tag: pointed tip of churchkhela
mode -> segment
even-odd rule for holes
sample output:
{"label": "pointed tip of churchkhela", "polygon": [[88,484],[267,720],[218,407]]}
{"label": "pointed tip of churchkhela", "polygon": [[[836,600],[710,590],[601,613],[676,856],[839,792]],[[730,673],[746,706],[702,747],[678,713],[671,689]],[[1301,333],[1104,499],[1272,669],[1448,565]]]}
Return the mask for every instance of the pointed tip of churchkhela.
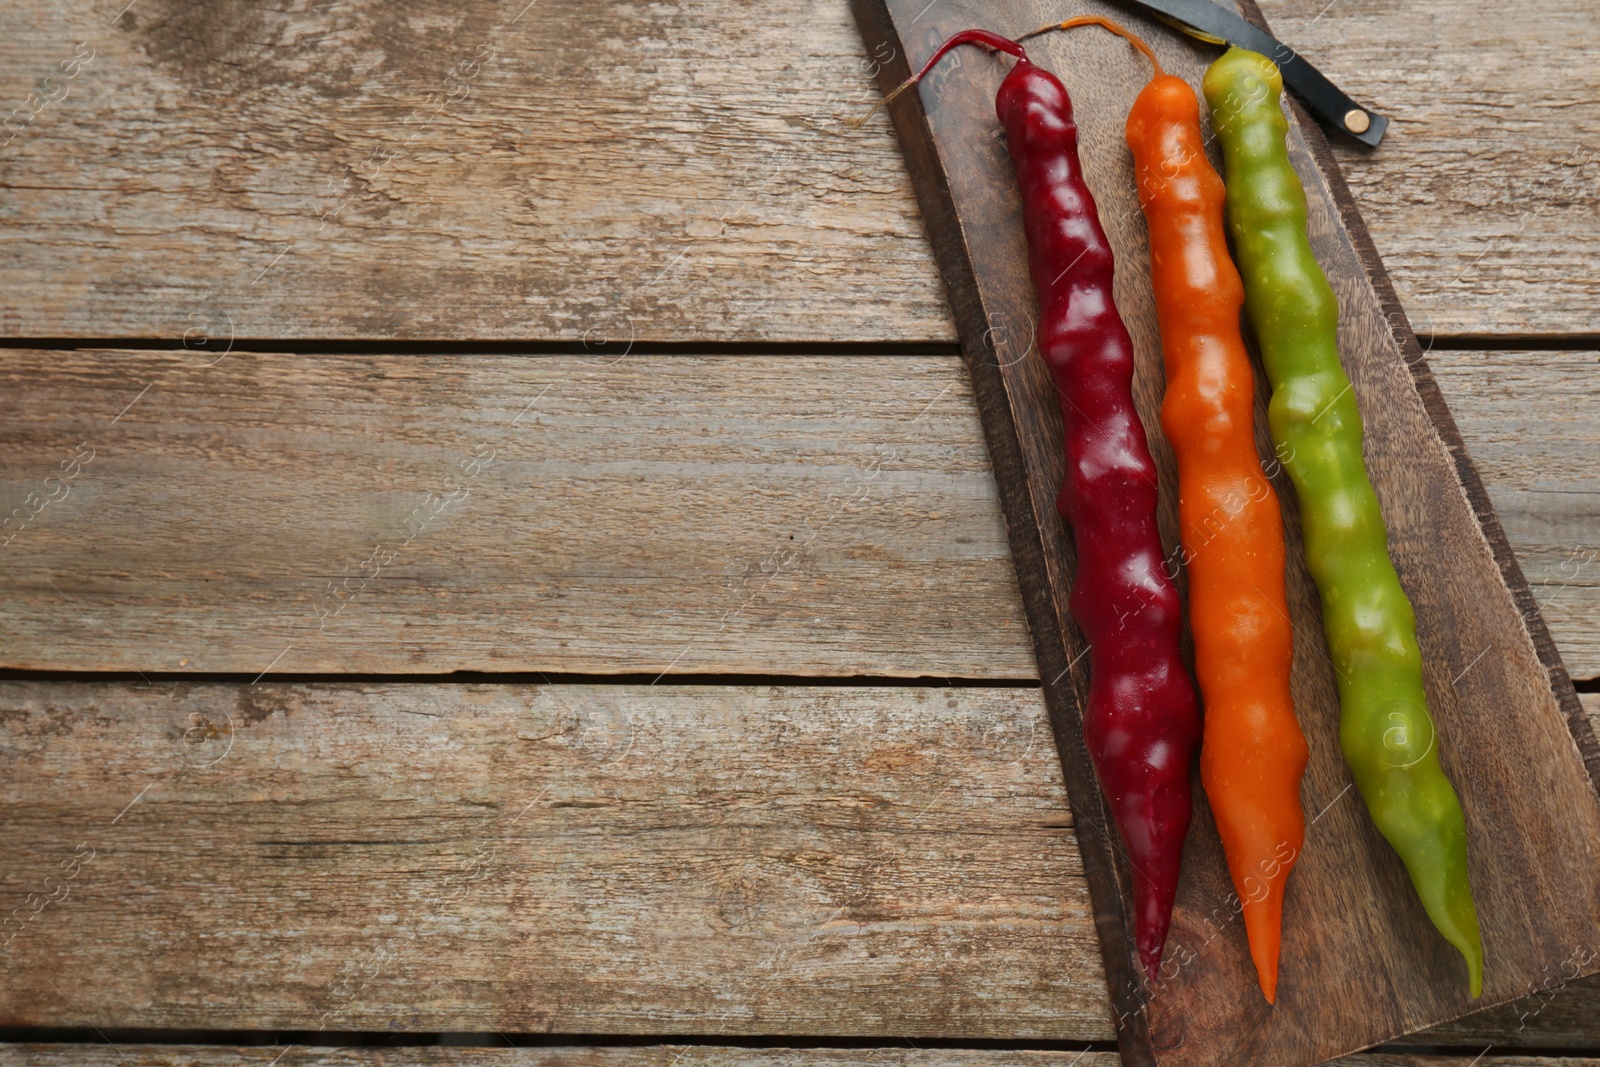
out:
{"label": "pointed tip of churchkhela", "polygon": [[1478,999],[1482,991],[1484,956],[1480,940],[1470,946],[1474,951],[1469,952],[1463,949],[1462,953],[1469,969],[1469,991],[1472,999]]}
{"label": "pointed tip of churchkhela", "polygon": [[1274,941],[1269,952],[1265,950],[1258,953],[1255,944],[1250,945],[1259,985],[1263,995],[1269,1004],[1275,1004],[1278,979],[1278,963],[1277,945]]}
{"label": "pointed tip of churchkhela", "polygon": [[1444,915],[1435,918],[1430,907],[1430,918],[1434,918],[1435,925],[1463,957],[1468,970],[1470,996],[1473,1000],[1481,997],[1485,955],[1475,907],[1468,895],[1454,899]]}
{"label": "pointed tip of churchkhela", "polygon": [[[1259,987],[1269,1004],[1275,1004],[1281,944],[1282,912],[1286,883],[1294,864],[1292,857],[1288,862],[1274,862],[1268,878],[1268,861],[1256,860],[1251,865],[1252,871],[1245,886],[1235,885],[1242,903],[1241,907],[1249,951],[1256,973]],[[1297,858],[1304,829],[1283,828],[1282,832],[1295,838],[1294,852]],[[1261,892],[1259,899],[1252,899],[1249,888],[1253,883]],[[1297,774],[1293,779],[1297,787],[1299,779]],[[1296,818],[1295,822],[1303,825],[1303,820]]]}
{"label": "pointed tip of churchkhela", "polygon": [[1254,961],[1256,966],[1259,987],[1267,1002],[1275,1006],[1277,982],[1277,970],[1278,962],[1275,955],[1269,959],[1258,959]]}
{"label": "pointed tip of churchkhela", "polygon": [[1150,983],[1160,982],[1165,947],[1168,937],[1175,893],[1176,869],[1170,871],[1165,885],[1159,885],[1136,873],[1134,890],[1136,906],[1135,939],[1141,964]]}
{"label": "pointed tip of churchkhela", "polygon": [[1165,935],[1164,931],[1158,938],[1142,928],[1137,931],[1137,948],[1140,962],[1147,978],[1152,983],[1157,981],[1164,953]]}

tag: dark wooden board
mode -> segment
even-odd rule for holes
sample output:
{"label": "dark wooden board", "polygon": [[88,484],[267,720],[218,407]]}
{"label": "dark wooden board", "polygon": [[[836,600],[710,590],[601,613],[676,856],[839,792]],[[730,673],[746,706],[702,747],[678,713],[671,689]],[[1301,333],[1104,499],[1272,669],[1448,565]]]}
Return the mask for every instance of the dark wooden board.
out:
{"label": "dark wooden board", "polygon": [[[1467,810],[1472,875],[1489,960],[1482,999],[1469,1000],[1460,956],[1431,928],[1396,856],[1378,834],[1353,790],[1337,746],[1338,705],[1313,586],[1302,562],[1295,493],[1279,474],[1291,547],[1289,586],[1296,640],[1293,688],[1312,754],[1302,796],[1311,822],[1304,855],[1288,887],[1278,1007],[1259,996],[1209,811],[1198,802],[1162,982],[1142,982],[1125,924],[1128,878],[1082,746],[1078,708],[1088,683],[1082,641],[1066,610],[1074,553],[1054,503],[1062,472],[1060,420],[1047,372],[1031,348],[1036,301],[1027,273],[1019,201],[992,103],[1006,64],[969,49],[892,107],[892,113],[948,290],[980,407],[1077,826],[1125,1062],[1139,1065],[1313,1064],[1595,971],[1600,951],[1600,752],[1496,519],[1319,130],[1293,105],[1289,148],[1309,194],[1311,239],[1340,299],[1341,348],[1367,424],[1367,457],[1390,530],[1392,556],[1417,612],[1431,709],[1440,727],[1442,757]],[[1087,175],[1118,258],[1115,295],[1137,349],[1136,396],[1161,472],[1163,534],[1169,548],[1176,544],[1176,482],[1172,456],[1157,429],[1162,377],[1144,229],[1121,125],[1149,70],[1123,43],[1095,30],[1031,43],[1032,56],[1062,76],[1075,102]],[[867,53],[879,62],[882,88],[897,84],[951,32],[974,24],[1012,35],[1087,9],[1121,18],[1152,41],[1167,68],[1196,85],[1216,50],[1120,9],[1080,4],[852,0]]]}

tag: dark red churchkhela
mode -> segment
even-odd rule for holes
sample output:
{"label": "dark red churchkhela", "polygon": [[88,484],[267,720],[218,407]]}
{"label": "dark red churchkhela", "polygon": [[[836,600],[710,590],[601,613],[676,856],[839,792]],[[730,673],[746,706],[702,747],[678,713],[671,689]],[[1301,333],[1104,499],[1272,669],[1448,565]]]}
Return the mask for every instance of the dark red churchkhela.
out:
{"label": "dark red churchkhela", "polygon": [[1113,255],[1082,172],[1070,98],[1058,78],[1030,62],[1020,44],[977,29],[952,36],[927,63],[924,73],[949,49],[963,43],[984,44],[1018,58],[997,93],[996,105],[1020,189],[1032,277],[1041,304],[1037,343],[1057,387],[1064,424],[1066,476],[1056,505],[1071,527],[1078,558],[1069,609],[1089,643],[1090,691],[1083,717],[1086,743],[1133,870],[1137,948],[1147,976],[1156,977],[1166,939],[1191,812],[1190,764],[1202,734],[1195,691],[1179,654],[1180,600],[1166,573],[1156,519],[1157,474],[1132,397],[1133,355],[1131,340],[1112,299]]}

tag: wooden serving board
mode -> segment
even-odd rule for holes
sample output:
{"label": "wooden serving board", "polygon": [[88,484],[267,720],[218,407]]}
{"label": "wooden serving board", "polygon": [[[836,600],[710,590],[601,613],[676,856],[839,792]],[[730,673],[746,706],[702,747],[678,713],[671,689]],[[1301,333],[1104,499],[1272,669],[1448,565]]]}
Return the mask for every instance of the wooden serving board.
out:
{"label": "wooden serving board", "polygon": [[[1296,641],[1293,689],[1312,755],[1302,794],[1310,823],[1303,856],[1288,886],[1278,1005],[1271,1008],[1258,992],[1215,828],[1196,779],[1197,805],[1162,978],[1146,983],[1131,951],[1127,865],[1112,835],[1081,740],[1079,708],[1088,684],[1083,642],[1067,611],[1074,550],[1054,504],[1062,473],[1061,425],[1047,370],[1032,348],[1037,301],[1028,277],[1018,195],[992,102],[1009,62],[964,48],[891,110],[948,290],[979,403],[1087,872],[1124,1061],[1139,1065],[1311,1064],[1569,981],[1600,961],[1600,751],[1516,562],[1318,128],[1292,105],[1290,152],[1308,191],[1311,240],[1341,302],[1341,349],[1366,422],[1368,461],[1390,530],[1392,557],[1417,612],[1430,706],[1439,727],[1443,762],[1466,808],[1473,882],[1488,959],[1483,997],[1471,1001],[1460,956],[1430,926],[1399,860],[1372,825],[1346,771],[1338,745],[1338,705],[1314,588],[1302,561],[1296,497],[1285,475],[1276,476],[1290,543],[1288,580]],[[1137,348],[1136,396],[1161,474],[1163,536],[1169,549],[1177,544],[1176,471],[1157,421],[1163,381],[1143,222],[1122,124],[1149,67],[1121,41],[1095,29],[1030,42],[1030,55],[1062,77],[1075,102],[1088,181],[1117,255],[1116,298]],[[1111,14],[1150,39],[1166,68],[1196,85],[1218,50],[1120,8],[1074,3],[853,0],[857,20],[886,92],[955,30],[977,25],[1012,35],[1088,10]],[[1259,370],[1258,427],[1264,428],[1265,388]]]}

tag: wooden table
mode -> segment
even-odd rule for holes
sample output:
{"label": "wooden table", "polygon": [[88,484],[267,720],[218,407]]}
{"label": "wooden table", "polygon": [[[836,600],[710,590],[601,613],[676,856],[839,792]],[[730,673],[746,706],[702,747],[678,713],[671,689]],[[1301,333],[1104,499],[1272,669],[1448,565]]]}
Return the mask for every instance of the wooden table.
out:
{"label": "wooden table", "polygon": [[[4,531],[0,706],[6,923],[0,1063],[260,1063],[808,1067],[850,1062],[1110,1067],[1113,1037],[1089,908],[987,458],[943,295],[887,121],[846,128],[874,92],[843,0],[637,5],[134,0],[73,0],[0,9],[0,85],[16,107],[2,139],[0,486],[14,517]],[[1343,150],[1346,173],[1578,687],[1600,715],[1600,404],[1589,384],[1598,353],[1600,58],[1592,20],[1553,0],[1499,10],[1467,0],[1279,0],[1262,4],[1276,32],[1396,122],[1380,151]],[[1357,1058],[1362,1067],[1581,1063],[1600,1054],[1600,985],[1552,973],[1546,993]]]}

